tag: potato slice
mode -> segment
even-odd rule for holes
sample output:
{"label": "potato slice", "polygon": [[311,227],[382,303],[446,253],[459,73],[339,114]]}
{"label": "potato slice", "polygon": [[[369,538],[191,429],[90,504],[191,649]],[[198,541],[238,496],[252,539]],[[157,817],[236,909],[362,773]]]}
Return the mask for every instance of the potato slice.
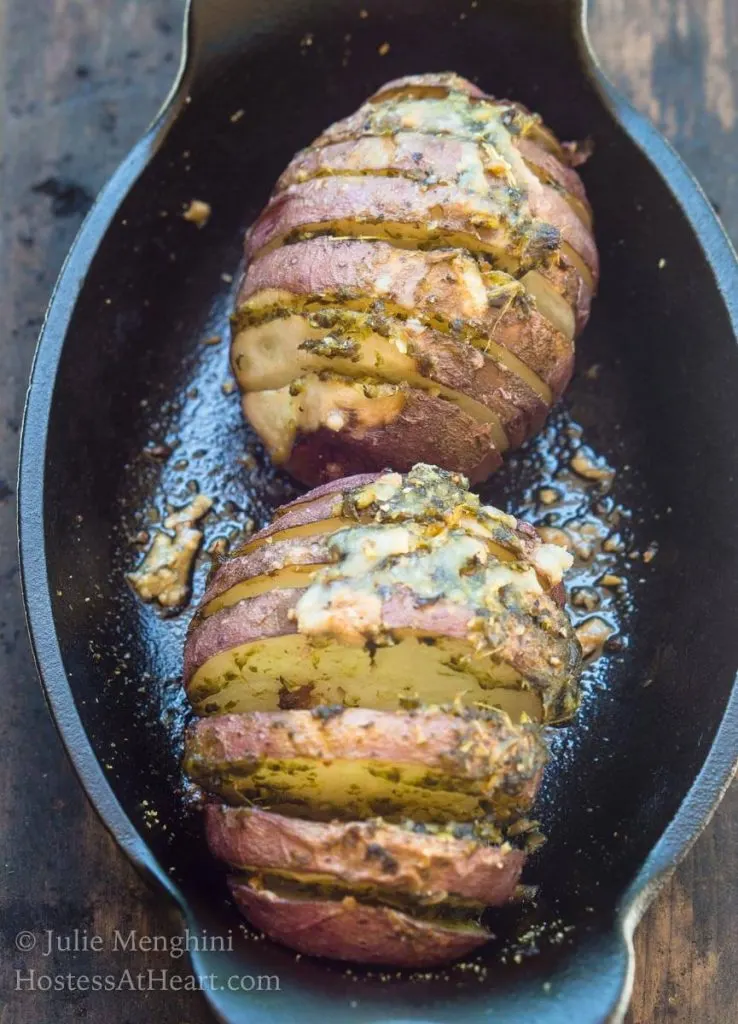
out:
{"label": "potato slice", "polygon": [[587,215],[591,220],[591,210],[581,178],[575,170],[530,138],[517,138],[515,143],[516,148],[525,161],[544,182],[551,182],[568,194],[576,198],[584,207]]}
{"label": "potato slice", "polygon": [[439,185],[427,186],[406,178],[357,174],[353,176],[325,177],[290,186],[272,199],[249,231],[246,248],[246,260],[252,260],[289,241],[329,234],[334,236],[380,239],[402,248],[442,249],[451,247],[487,254],[499,269],[516,275],[546,262],[560,246],[560,232],[545,222],[532,220],[527,211],[521,213],[509,190],[486,197],[454,187]]}
{"label": "potato slice", "polygon": [[423,324],[470,341],[503,362],[550,405],[552,392],[558,396],[571,375],[573,352],[572,340],[552,325],[526,297],[524,286],[508,275],[484,269],[469,254],[457,250],[419,251],[397,249],[387,243],[335,238],[318,238],[274,250],[249,266],[238,300],[239,310],[250,300],[245,322],[238,312],[236,322],[239,327],[248,325],[257,306],[267,311],[294,295],[338,297],[342,308],[365,308],[379,300],[388,314],[417,319]]}
{"label": "potato slice", "polygon": [[432,465],[416,464],[406,475],[393,471],[348,477],[319,486],[275,511],[272,522],[252,537],[234,555],[247,554],[271,537],[270,544],[282,539],[289,529],[306,525],[309,533],[315,523],[315,534],[334,531],[344,525],[359,523],[400,523],[419,522],[435,528],[460,527],[475,536],[483,538],[496,558],[529,560],[544,581],[545,590],[560,583],[572,560],[556,545],[544,544],[538,532],[527,523],[489,505],[483,505],[476,494],[468,490],[469,482],[462,474],[446,472]]}
{"label": "potato slice", "polygon": [[[544,544],[536,530],[528,524],[491,506],[482,505],[478,496],[468,490],[468,481],[461,474],[444,472],[433,466],[418,464],[407,474],[391,472],[358,475],[319,486],[275,511],[272,522],[253,536],[212,574],[204,601],[208,601],[218,593],[247,577],[271,572],[288,564],[306,564],[314,557],[322,559],[324,537],[344,527],[364,523],[397,523],[420,522],[434,529],[457,527],[484,541],[491,556],[501,561],[518,560],[529,562],[535,568],[544,590],[549,591],[560,583],[571,560],[557,545]],[[303,539],[306,545],[318,545],[310,555],[303,557],[283,542]],[[258,557],[253,561],[250,556],[258,551]],[[263,548],[267,540],[271,549]]]}
{"label": "potato slice", "polygon": [[[437,499],[446,501],[445,519],[483,539],[490,556],[500,561],[529,560],[534,567],[543,589],[549,591],[559,583],[563,565],[547,561],[551,549],[541,543],[536,533],[501,512],[495,519],[486,508],[484,518],[475,517],[474,497],[461,486],[449,489],[443,497],[433,494],[432,472],[423,473],[420,466],[405,478],[396,473],[367,475],[334,482],[331,488],[320,487],[276,511],[273,522],[225,560],[212,572],[197,615],[197,621],[239,601],[267,591],[308,586],[313,573],[334,561],[330,539],[337,531],[364,522],[401,522],[403,503],[406,517],[411,510],[408,494],[414,495],[415,514],[426,521],[438,510],[432,503]],[[403,492],[401,501],[392,498],[400,488]]]}
{"label": "potato slice", "polygon": [[254,803],[278,813],[318,820],[358,820],[379,816],[391,822],[410,818],[415,821],[437,823],[481,820],[493,813],[499,823],[514,819],[531,807],[547,755],[534,725],[513,725],[503,712],[459,715],[436,712],[391,713],[331,707],[310,711],[256,712],[201,719],[187,732],[184,768],[194,781],[231,803]]}
{"label": "potato slice", "polygon": [[[368,377],[398,383],[402,381],[452,402],[478,422],[489,422],[497,448],[502,451],[510,444],[518,446],[541,425],[549,408],[510,368],[467,342],[424,325],[418,320],[344,309],[340,306],[311,302],[309,310],[297,295],[289,303],[262,313],[255,302],[253,323],[235,332],[231,357],[235,374],[243,391],[281,388],[307,371],[325,369],[350,377]],[[561,327],[573,329],[573,311],[553,284],[544,283],[544,303],[550,290],[555,311],[546,311],[536,297],[537,305],[552,322],[559,315]],[[535,273],[526,276],[532,283],[529,293],[534,295]]]}
{"label": "potato slice", "polygon": [[303,954],[371,964],[410,968],[435,967],[468,954],[486,942],[491,936],[479,924],[445,921],[440,917],[435,920],[424,920],[387,907],[363,904],[350,895],[335,900],[297,896],[290,892],[256,888],[235,879],[231,881],[231,891],[238,906],[251,923],[273,939]]}
{"label": "potato slice", "polygon": [[335,374],[309,373],[280,389],[247,393],[242,400],[245,414],[265,444],[273,461],[286,467],[293,476],[307,484],[342,477],[359,465],[368,470],[380,470],[391,464],[399,470],[409,470],[416,459],[432,461],[444,468],[460,470],[474,482],[483,480],[502,463],[501,451],[496,447],[492,424],[477,422],[454,403],[408,386],[352,380]]}
{"label": "potato slice", "polygon": [[[537,146],[561,159],[565,156],[559,141],[538,115],[531,113],[523,104],[490,96],[474,84],[454,73],[432,73],[407,76],[385,84],[368,100],[363,110],[371,104],[387,104],[393,101],[428,100],[452,100],[444,105],[448,108],[453,104],[458,109],[480,106],[499,109],[494,112],[510,131],[512,142],[522,138],[533,140]],[[432,107],[427,118],[432,122],[433,112]]]}
{"label": "potato slice", "polygon": [[320,535],[313,537],[290,539],[260,544],[248,554],[235,555],[225,560],[212,573],[198,611],[198,619],[206,617],[241,600],[258,595],[272,589],[289,589],[306,587],[315,571],[333,560],[325,537]]}
{"label": "potato slice", "polygon": [[[315,532],[306,536],[265,542],[251,549],[250,553],[234,556],[226,561],[215,571],[203,596],[196,621],[200,621],[225,608],[272,590],[303,589],[309,586],[316,573],[335,561],[330,546],[330,538],[340,529],[355,525],[354,520],[332,520],[329,532],[324,531],[325,522],[315,523]],[[489,551],[502,560],[512,560],[514,556],[510,551],[489,541]]]}
{"label": "potato slice", "polygon": [[[542,544],[535,531],[495,509],[481,505],[463,477],[418,465],[407,476],[390,472],[344,492],[323,490],[316,499],[298,502],[213,574],[203,611],[194,620],[185,647],[185,683],[199,713],[371,702],[375,707],[391,709],[410,703],[440,703],[463,692],[465,701],[499,705],[513,715],[556,721],[569,717],[576,705],[580,651],[565,613],[560,609],[559,583],[572,558],[556,546]],[[302,567],[316,574],[304,582],[291,575],[289,589],[278,589],[282,574]],[[289,535],[300,527],[308,534],[300,539]],[[256,586],[262,592],[250,595],[248,586]]]}
{"label": "potato slice", "polygon": [[[243,399],[244,412],[268,448],[271,458],[279,464],[289,460],[297,434],[312,433],[323,428],[336,433],[353,422],[362,433],[388,426],[400,417],[408,397],[403,388],[395,385],[351,380],[335,375],[325,376],[311,373],[283,388],[249,393]],[[345,475],[337,471],[336,478]]]}
{"label": "potato slice", "polygon": [[[414,316],[411,309],[345,288],[338,289],[335,293],[307,294],[294,293],[281,288],[266,288],[256,292],[241,304],[234,319],[236,338],[244,331],[281,316],[298,315],[313,317],[339,305],[342,312],[374,316],[373,310],[379,307],[381,317],[394,319],[403,325],[402,330],[411,336],[414,345],[422,345],[425,339],[434,344],[436,356],[440,356],[440,344],[452,348],[459,365],[458,370],[463,373],[465,364],[478,353],[485,357],[484,367],[497,366],[500,374],[504,375],[513,401],[535,406],[539,416],[542,409],[547,413],[551,402],[551,390],[521,360],[492,339],[475,332],[469,323],[465,328],[462,321],[447,322],[434,311],[426,310],[423,315]],[[558,267],[535,272],[552,281],[557,292],[565,297],[576,294],[570,275]],[[341,244],[339,239],[316,239],[311,243],[324,249],[326,244]],[[424,359],[433,359],[428,345],[424,349]],[[257,263],[253,277],[261,277]],[[382,277],[380,284],[384,285],[387,279]],[[524,286],[515,284],[522,291]]]}
{"label": "potato slice", "polygon": [[[281,192],[289,187],[329,176],[340,177],[370,175],[374,178],[399,177],[418,182],[421,186],[430,181],[435,186],[448,186],[481,198],[483,210],[491,199],[503,210],[510,204],[510,190],[513,186],[524,197],[529,217],[551,225],[559,231],[563,242],[567,243],[579,257],[587,283],[591,286],[599,271],[598,253],[591,233],[591,217],[581,200],[545,180],[544,172],[531,168],[522,157],[515,154],[512,166],[500,160],[499,155],[484,144],[450,137],[400,132],[393,136],[366,137],[303,151],[297,155],[279,180],[275,192]],[[515,214],[511,223],[520,222],[520,214]],[[473,201],[467,199],[468,209],[473,209]]]}
{"label": "potato slice", "polygon": [[375,136],[393,136],[402,131],[420,132],[435,135],[444,135],[481,142],[496,149],[502,157],[508,157],[516,135],[528,139],[560,160],[564,154],[560,145],[538,116],[530,113],[520,104],[505,100],[496,100],[483,94],[473,94],[465,89],[448,90],[446,95],[439,95],[437,85],[432,85],[430,95],[416,84],[408,88],[400,87],[384,93],[380,92],[351,115],[333,124],[312,143],[313,148],[366,135]]}
{"label": "potato slice", "polygon": [[211,853],[234,869],[252,874],[263,871],[282,877],[308,876],[323,885],[341,883],[363,897],[433,906],[448,899],[492,906],[504,904],[514,896],[526,855],[508,844],[488,845],[471,838],[457,838],[452,834],[440,834],[393,825],[378,819],[340,823],[326,823],[286,817],[254,807],[230,807],[208,803],[205,808],[206,834]]}
{"label": "potato slice", "polygon": [[300,565],[287,567],[270,573],[246,579],[230,587],[203,607],[201,615],[205,618],[237,603],[274,590],[280,591],[307,588],[318,570],[326,567],[327,563],[317,563],[310,565]]}
{"label": "potato slice", "polygon": [[[521,104],[490,96],[474,84],[454,73],[432,73],[406,76],[385,84],[364,105],[363,110],[371,104],[385,104],[393,100],[420,100],[424,99],[443,100],[454,94],[463,94],[468,104],[482,103],[489,107],[498,107],[500,115],[510,123],[517,122],[517,131],[511,132],[511,140],[514,145],[524,142],[552,156],[557,162],[565,157],[562,147],[552,132],[542,122],[539,116],[534,115]],[[579,189],[583,191],[580,179],[575,175]],[[432,123],[432,107],[428,113],[428,120]],[[456,104],[463,104],[464,100],[458,99]]]}
{"label": "potato slice", "polygon": [[[383,604],[382,613],[391,641],[378,645],[368,637],[364,644],[298,631],[297,604],[305,590],[270,591],[225,608],[196,625],[188,637],[185,652],[185,676],[188,695],[199,715],[238,710],[269,710],[330,704],[365,705],[389,710],[415,703],[441,703],[462,694],[466,703],[500,706],[517,720],[524,714],[535,720],[557,721],[570,717],[577,704],[576,685],[580,654],[570,629],[561,637],[532,621],[523,613],[508,612],[500,621],[499,643],[493,656],[478,651],[468,636],[473,613],[459,605],[442,601],[427,605],[400,588]],[[548,600],[548,613],[555,628],[564,631],[565,616]],[[346,623],[356,621],[347,609]]]}
{"label": "potato slice", "polygon": [[367,174],[392,177],[405,177],[421,182],[431,178],[436,184],[454,185],[479,195],[488,196],[495,183],[492,176],[506,182],[507,166],[474,141],[410,132],[399,132],[393,136],[365,136],[316,148],[310,147],[299,152],[278,181],[275,192],[279,192],[291,185],[326,176]]}
{"label": "potato slice", "polygon": [[[273,591],[242,601],[207,619],[187,640],[187,665],[192,671],[186,688],[196,714],[210,715],[233,711],[269,711],[281,708],[310,708],[325,704],[365,705],[388,711],[417,703],[440,703],[462,694],[465,702],[501,707],[517,721],[524,715],[539,721],[543,715],[541,697],[512,666],[474,657],[468,641],[425,632],[395,631],[396,642],[392,647],[346,646],[336,643],[318,644],[290,629],[289,613],[294,611],[299,591]],[[230,645],[206,656],[207,651],[222,641]],[[285,632],[269,635],[265,630],[283,625]],[[252,626],[258,627],[258,638],[244,639],[253,634]],[[195,659],[204,658],[197,669]]]}
{"label": "potato slice", "polygon": [[463,393],[450,388],[420,372],[416,360],[407,353],[411,333],[398,323],[395,339],[387,317],[378,326],[390,335],[378,334],[365,315],[330,308],[308,317],[297,314],[281,315],[238,333],[234,340],[231,357],[236,378],[244,391],[272,390],[282,388],[308,373],[326,371],[349,378],[370,379],[383,383],[406,384],[451,402],[477,422],[489,424],[496,447],[502,452],[508,447],[508,441],[497,412]]}

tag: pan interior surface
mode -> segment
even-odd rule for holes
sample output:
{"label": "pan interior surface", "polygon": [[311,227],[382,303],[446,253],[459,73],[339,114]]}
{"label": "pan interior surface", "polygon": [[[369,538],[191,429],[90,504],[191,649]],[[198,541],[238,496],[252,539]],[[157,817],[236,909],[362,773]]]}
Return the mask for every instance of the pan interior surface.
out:
{"label": "pan interior surface", "polygon": [[[94,751],[120,803],[159,863],[181,887],[193,923],[234,936],[233,964],[253,974],[280,974],[288,1003],[271,993],[242,996],[258,1020],[290,1020],[289,999],[306,1000],[305,1013],[347,1020],[346,1004],[358,1001],[354,1020],[488,1018],[488,1007],[548,997],[542,982],[586,954],[602,967],[594,984],[616,987],[597,951],[610,950],[619,903],[700,771],[728,702],[738,658],[734,612],[738,604],[738,439],[735,434],[738,363],[731,321],[700,243],[663,180],[604,107],[580,63],[571,26],[571,3],[390,3],[381,0],[362,18],[357,4],[317,3],[301,14],[296,3],[255,4],[245,31],[216,48],[217,17],[189,98],[119,209],[92,261],[61,352],[48,423],[44,471],[44,531],[54,624],[74,701]],[[595,214],[603,280],[590,325],[579,342],[575,380],[544,431],[483,488],[484,499],[545,525],[540,487],[561,488],[569,515],[594,520],[618,507],[625,583],[609,607],[617,637],[603,657],[585,671],[583,706],[577,721],[551,735],[554,755],[537,812],[549,841],[530,861],[524,880],[539,886],[538,901],[493,916],[495,939],[478,958],[433,977],[389,976],[296,959],[284,950],[243,937],[217,868],[208,855],[178,767],[187,710],[181,691],[181,653],[188,613],[166,618],[138,602],[124,580],[141,556],[137,536],[200,492],[216,500],[205,526],[205,546],[235,537],[246,519],[263,526],[274,507],[298,493],[296,485],[270,465],[243,419],[228,375],[228,323],[245,232],[292,154],[388,79],[409,72],[455,69],[497,95],[510,95],[541,113],[562,138],[593,138],[596,152],[582,172]],[[570,461],[582,445],[616,471],[609,493],[571,483]],[[180,215],[194,198],[211,204],[211,217],[201,230]],[[195,600],[201,594],[209,559],[201,557],[195,576]]]}

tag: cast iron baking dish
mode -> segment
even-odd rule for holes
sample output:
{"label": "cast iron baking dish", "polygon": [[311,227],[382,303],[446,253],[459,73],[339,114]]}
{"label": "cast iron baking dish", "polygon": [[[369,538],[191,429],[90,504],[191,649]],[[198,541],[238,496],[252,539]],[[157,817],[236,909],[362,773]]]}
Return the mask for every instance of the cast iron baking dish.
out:
{"label": "cast iron baking dish", "polygon": [[[80,233],[55,290],[33,368],[23,435],[20,496],[20,535],[25,598],[36,659],[59,730],[90,798],[125,852],[177,903],[192,934],[233,935],[232,953],[193,952],[193,971],[217,976],[204,995],[223,1022],[545,1022],[621,1020],[633,980],[632,931],[656,888],[694,840],[730,779],[738,748],[738,628],[738,354],[736,346],[738,275],[735,257],[704,195],[671,149],[605,81],[588,46],[581,2],[561,0],[192,0],[181,75],[161,114],[103,191]],[[295,486],[269,466],[240,418],[237,395],[224,393],[228,345],[202,345],[203,338],[225,333],[244,233],[291,154],[392,76],[448,68],[539,110],[562,138],[592,138],[596,154],[584,168],[603,263],[601,292],[578,350],[578,375],[548,429],[483,490],[485,498],[525,513],[536,488],[554,476],[572,438],[580,437],[617,470],[611,498],[624,509],[629,547],[659,552],[651,565],[635,560],[619,615],[620,643],[585,675],[583,709],[575,724],[555,733],[555,759],[538,809],[549,841],[530,863],[527,879],[540,885],[538,904],[496,916],[497,938],[472,965],[425,978],[363,971],[305,958],[244,934],[181,786],[178,763],[186,707],[178,689],[185,615],[165,620],[137,602],[123,578],[138,556],[131,540],[151,510],[184,503],[196,487],[217,498],[208,541],[250,516],[259,526]],[[193,197],[211,203],[212,219],[201,231],[179,215]],[[254,981],[250,991],[229,991],[230,975],[280,975],[280,992]],[[165,463],[141,454],[148,445],[174,445]]]}

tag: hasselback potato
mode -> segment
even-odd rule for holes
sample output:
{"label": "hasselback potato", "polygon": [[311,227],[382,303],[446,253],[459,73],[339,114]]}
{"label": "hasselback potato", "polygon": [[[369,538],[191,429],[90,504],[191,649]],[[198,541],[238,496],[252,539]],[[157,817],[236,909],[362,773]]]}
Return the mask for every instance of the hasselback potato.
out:
{"label": "hasselback potato", "polygon": [[431,966],[464,955],[488,939],[481,912],[514,898],[526,855],[524,835],[547,755],[540,723],[565,721],[576,711],[580,649],[563,606],[562,576],[572,560],[563,549],[543,543],[533,528],[479,501],[463,476],[420,463],[408,473],[366,474],[328,483],[277,510],[270,524],[214,568],[187,635],[184,682],[198,718],[187,732],[184,767],[206,794],[206,835],[213,854],[230,868],[232,896],[249,919],[272,937],[304,953],[399,966]]}
{"label": "hasselback potato", "polygon": [[293,159],[246,238],[247,267],[233,320],[232,366],[243,395],[243,410],[275,460],[308,485],[389,465],[402,472],[421,460],[483,480],[500,465],[503,454],[535,433],[568,383],[573,367],[575,337],[586,322],[599,271],[589,204],[569,154],[537,117],[515,102],[493,99],[464,79],[451,73],[414,76],[388,83],[354,114],[336,123]]}

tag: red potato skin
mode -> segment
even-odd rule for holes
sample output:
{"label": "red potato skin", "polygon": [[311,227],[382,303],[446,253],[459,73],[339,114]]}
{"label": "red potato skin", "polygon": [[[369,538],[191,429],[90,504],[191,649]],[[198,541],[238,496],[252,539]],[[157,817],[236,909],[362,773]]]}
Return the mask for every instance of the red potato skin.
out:
{"label": "red potato skin", "polygon": [[[205,773],[214,766],[254,763],[265,759],[284,760],[296,759],[377,761],[435,770],[480,784],[488,796],[504,787],[505,801],[523,814],[535,800],[547,754],[536,725],[513,724],[503,712],[485,717],[452,715],[438,711],[384,712],[358,708],[346,708],[326,718],[307,710],[232,713],[199,719],[188,731],[185,744],[187,769],[197,779],[199,765]],[[525,773],[520,773],[520,764],[526,765]]]}
{"label": "red potato skin", "polygon": [[[250,262],[263,250],[308,227],[340,220],[348,220],[368,225],[384,222],[426,225],[432,221],[438,231],[465,233],[480,246],[490,244],[505,253],[511,245],[525,268],[542,264],[560,245],[559,231],[523,218],[531,237],[524,239],[506,211],[495,203],[493,197],[483,198],[457,188],[439,185],[429,189],[410,179],[355,175],[324,177],[289,186],[273,198],[251,228],[246,241],[246,259]],[[480,226],[475,218],[479,215],[500,221],[500,226]]]}
{"label": "red potato skin", "polygon": [[342,494],[350,490],[362,487],[376,480],[382,473],[365,473],[351,475],[339,480],[330,481],[312,488],[306,493],[290,502],[278,507],[272,517],[276,519],[284,515],[288,510],[292,510],[301,505],[312,502],[327,495]]}
{"label": "red potato skin", "polygon": [[575,328],[577,335],[583,330],[589,319],[593,294],[593,290],[566,258],[562,257],[558,264],[552,264],[538,272],[550,282],[566,300],[574,310],[575,320]]}
{"label": "red potato skin", "polygon": [[482,89],[473,83],[454,72],[432,72],[428,73],[403,76],[389,81],[370,97],[369,102],[373,103],[382,102],[392,93],[433,88],[449,91],[463,92],[472,97],[481,99],[487,97]]}
{"label": "red potato skin", "polygon": [[327,542],[327,536],[321,535],[315,538],[292,538],[268,544],[262,544],[247,554],[235,556],[222,562],[212,573],[200,604],[201,608],[237,584],[256,577],[273,574],[287,566],[307,566],[330,562],[332,559]]}
{"label": "red potato skin", "polygon": [[[235,554],[248,553],[259,544],[275,534],[297,527],[329,519],[339,514],[342,499],[337,486],[331,494],[330,490],[314,500],[294,503],[283,507],[284,511],[270,523],[250,538]],[[374,476],[375,474],[362,474],[362,476]],[[342,481],[330,481],[339,485]],[[323,485],[319,490],[328,485]]]}
{"label": "red potato skin", "polygon": [[532,140],[518,137],[514,140],[516,147],[523,157],[532,165],[541,169],[549,178],[578,199],[591,211],[590,206],[583,183],[578,173],[555,156]]}
{"label": "red potato skin", "polygon": [[526,168],[524,179],[519,182],[520,187],[526,191],[531,214],[536,218],[549,223],[559,231],[562,239],[569,243],[587,265],[591,273],[595,287],[599,277],[599,256],[593,235],[567,202],[557,191],[539,180],[534,173]]}
{"label": "red potato skin", "polygon": [[357,474],[329,481],[311,489],[302,496],[276,509],[271,522],[249,538],[247,542],[233,552],[234,556],[248,554],[269,538],[281,532],[340,516],[344,495],[354,489],[360,488],[376,480],[382,472]]}
{"label": "red potato skin", "polygon": [[345,239],[315,238],[271,251],[250,265],[238,297],[239,306],[262,290],[279,289],[298,295],[326,296],[347,293],[390,302],[420,316],[443,317],[450,324],[465,323],[513,353],[548,385],[557,399],[572,376],[574,344],[534,309],[523,309],[519,304],[511,303],[500,309],[469,291],[464,276],[468,274],[478,275],[477,265],[469,255],[456,250],[436,250],[428,252],[396,249],[387,243]]}
{"label": "red potato skin", "polygon": [[525,861],[525,852],[511,847],[490,846],[468,839],[414,832],[402,827],[378,821],[365,821],[324,823],[287,817],[254,807],[230,807],[208,803],[205,808],[205,830],[210,851],[218,859],[236,869],[309,873],[330,876],[347,885],[381,886],[384,891],[402,894],[433,902],[447,894],[489,906],[501,905],[512,899]]}
{"label": "red potato skin", "polygon": [[535,310],[524,310],[515,304],[508,309],[498,313],[496,317],[487,317],[484,326],[494,340],[514,354],[543,380],[551,390],[554,402],[560,398],[572,377],[574,366],[574,343]]}
{"label": "red potato skin", "polygon": [[256,890],[232,879],[230,888],[237,905],[250,922],[272,939],[303,954],[369,964],[409,968],[434,967],[463,957],[485,943],[491,936],[481,929],[472,932],[443,927],[440,923],[425,922],[390,908],[364,905],[349,897],[342,900],[299,900],[282,898],[266,890]]}
{"label": "red potato skin", "polygon": [[[507,609],[498,616],[495,625],[495,656],[514,667],[534,688],[538,681],[544,708],[548,708],[547,679],[541,677],[541,664],[548,664],[548,656],[556,654],[560,659],[562,668],[568,675],[576,674],[580,661],[580,648],[565,616],[557,603],[549,594],[535,596],[525,595],[513,602],[509,614]],[[459,639],[468,638],[471,611],[449,601],[438,601],[430,605],[417,604],[412,592],[405,588],[398,588],[383,603],[382,613],[383,623],[389,631],[407,629],[430,635],[443,635]],[[522,637],[518,630],[517,612],[521,606],[530,618],[544,624],[540,630],[528,629]]]}
{"label": "red potato skin", "polygon": [[380,471],[390,463],[398,472],[408,472],[417,461],[435,464],[444,469],[461,472],[474,483],[484,480],[502,464],[502,455],[495,445],[489,424],[481,424],[452,403],[413,388],[406,388],[404,406],[395,418],[380,427],[366,428],[349,421],[339,434],[326,428],[298,435],[284,466],[290,474],[307,485],[313,482],[344,478],[350,470],[358,468],[368,471]]}
{"label": "red potato skin", "polygon": [[430,328],[426,328],[413,339],[413,355],[422,374],[441,384],[475,399],[497,414],[508,438],[511,448],[517,448],[528,438],[540,430],[549,412],[548,406],[520,377],[470,344]]}
{"label": "red potato skin", "polygon": [[215,654],[233,647],[274,636],[289,635],[298,631],[290,615],[300,595],[300,590],[272,590],[229,606],[201,621],[193,619],[186,640],[184,652],[184,683],[186,688],[197,670]]}
{"label": "red potato skin", "polygon": [[477,156],[478,150],[476,143],[447,136],[431,136],[421,133],[403,132],[393,136],[366,136],[313,149],[308,147],[296,155],[278,181],[274,192],[282,192],[286,187],[311,179],[332,174],[346,175],[369,171],[380,172],[390,171],[420,182],[432,178],[434,182],[447,185],[458,184],[460,177],[460,166],[466,155]]}

